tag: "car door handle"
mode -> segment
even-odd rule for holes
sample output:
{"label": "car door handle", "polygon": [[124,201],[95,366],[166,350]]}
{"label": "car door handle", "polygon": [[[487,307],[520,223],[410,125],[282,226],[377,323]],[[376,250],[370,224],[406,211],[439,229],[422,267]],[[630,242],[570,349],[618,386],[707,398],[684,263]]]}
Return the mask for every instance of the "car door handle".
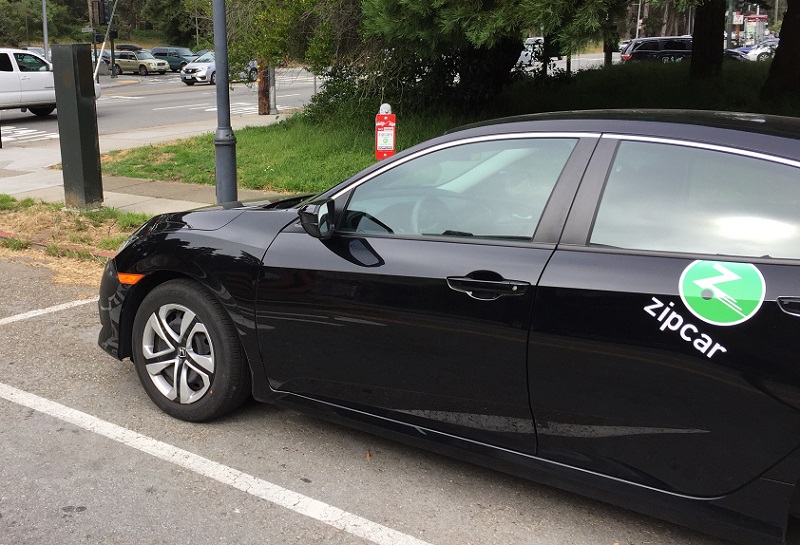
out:
{"label": "car door handle", "polygon": [[446,280],[449,288],[455,291],[465,293],[474,299],[492,301],[504,296],[521,296],[525,294],[530,286],[530,283],[521,281],[511,280],[488,280],[472,278],[468,277],[447,277]]}
{"label": "car door handle", "polygon": [[800,296],[783,296],[777,298],[777,302],[782,311],[787,314],[797,317],[800,317]]}

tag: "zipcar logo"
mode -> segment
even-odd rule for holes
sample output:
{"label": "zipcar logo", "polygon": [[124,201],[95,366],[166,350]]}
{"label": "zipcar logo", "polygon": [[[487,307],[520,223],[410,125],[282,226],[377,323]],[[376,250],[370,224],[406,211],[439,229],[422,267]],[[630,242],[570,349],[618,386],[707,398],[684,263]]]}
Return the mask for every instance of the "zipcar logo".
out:
{"label": "zipcar logo", "polygon": [[745,322],[758,312],[763,302],[767,291],[762,273],[753,265],[748,263],[738,263],[696,260],[683,271],[679,281],[679,291],[681,299],[689,310],[698,318],[710,324],[720,326],[732,326]]}

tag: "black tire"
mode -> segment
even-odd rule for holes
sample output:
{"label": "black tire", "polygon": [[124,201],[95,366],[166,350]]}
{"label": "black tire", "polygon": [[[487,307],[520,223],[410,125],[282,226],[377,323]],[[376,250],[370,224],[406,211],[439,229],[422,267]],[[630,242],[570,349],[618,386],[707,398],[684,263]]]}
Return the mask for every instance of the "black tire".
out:
{"label": "black tire", "polygon": [[37,116],[47,116],[51,114],[55,109],[54,107],[33,107],[28,110],[33,114]]}
{"label": "black tire", "polygon": [[215,85],[216,83],[216,76],[215,72],[212,72],[212,73],[209,80],[210,85]]}
{"label": "black tire", "polygon": [[138,70],[138,74],[142,76],[145,76],[149,74],[148,70],[144,65],[140,65]]}
{"label": "black tire", "polygon": [[194,85],[195,82],[193,81],[184,81],[184,82],[187,86],[191,86]]}
{"label": "black tire", "polygon": [[760,61],[765,61],[771,58],[773,56],[769,53],[763,52],[765,53],[761,53],[757,56],[757,60]]}
{"label": "black tire", "polygon": [[114,75],[121,75],[123,72],[119,65],[115,63],[114,67],[113,72],[114,70]]}
{"label": "black tire", "polygon": [[[200,285],[188,279],[177,279],[157,286],[145,297],[137,311],[133,326],[132,336],[134,365],[144,389],[153,402],[166,413],[178,419],[194,422],[205,421],[220,417],[239,407],[251,395],[251,381],[249,368],[232,321],[220,302]],[[173,380],[172,376],[181,376],[179,380]]]}

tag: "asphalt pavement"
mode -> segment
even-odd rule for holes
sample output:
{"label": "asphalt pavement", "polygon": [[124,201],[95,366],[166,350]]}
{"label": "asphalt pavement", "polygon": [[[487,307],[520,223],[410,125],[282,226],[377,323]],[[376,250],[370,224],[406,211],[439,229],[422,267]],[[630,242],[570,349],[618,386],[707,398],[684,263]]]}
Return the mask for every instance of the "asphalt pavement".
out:
{"label": "asphalt pavement", "polygon": [[[31,198],[47,202],[65,202],[63,172],[57,167],[61,162],[60,140],[56,139],[23,146],[18,141],[5,139],[0,150],[0,194],[10,195],[17,199]],[[216,203],[216,187],[164,181],[103,175],[103,206],[131,212],[154,214],[199,208]],[[98,136],[100,153],[152,145],[215,132],[217,127],[209,125],[207,121],[190,123],[170,124]],[[249,126],[263,126],[279,122],[285,115],[235,115],[230,120],[234,132]],[[100,80],[103,93],[115,88],[138,84],[135,79],[121,77],[113,80],[107,77]],[[275,193],[238,188],[237,194],[240,201],[274,197]],[[2,115],[0,111],[0,129],[3,124]]]}

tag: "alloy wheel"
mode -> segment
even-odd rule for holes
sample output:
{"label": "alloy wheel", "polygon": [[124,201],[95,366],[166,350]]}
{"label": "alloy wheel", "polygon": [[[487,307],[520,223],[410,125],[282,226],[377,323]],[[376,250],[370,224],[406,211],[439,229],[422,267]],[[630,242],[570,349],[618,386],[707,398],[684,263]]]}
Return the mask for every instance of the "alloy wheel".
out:
{"label": "alloy wheel", "polygon": [[145,325],[142,337],[142,353],[145,359],[144,366],[154,386],[166,399],[186,405],[196,402],[208,393],[214,378],[215,366],[214,347],[208,330],[193,311],[183,305],[173,304],[164,304],[151,314]]}

